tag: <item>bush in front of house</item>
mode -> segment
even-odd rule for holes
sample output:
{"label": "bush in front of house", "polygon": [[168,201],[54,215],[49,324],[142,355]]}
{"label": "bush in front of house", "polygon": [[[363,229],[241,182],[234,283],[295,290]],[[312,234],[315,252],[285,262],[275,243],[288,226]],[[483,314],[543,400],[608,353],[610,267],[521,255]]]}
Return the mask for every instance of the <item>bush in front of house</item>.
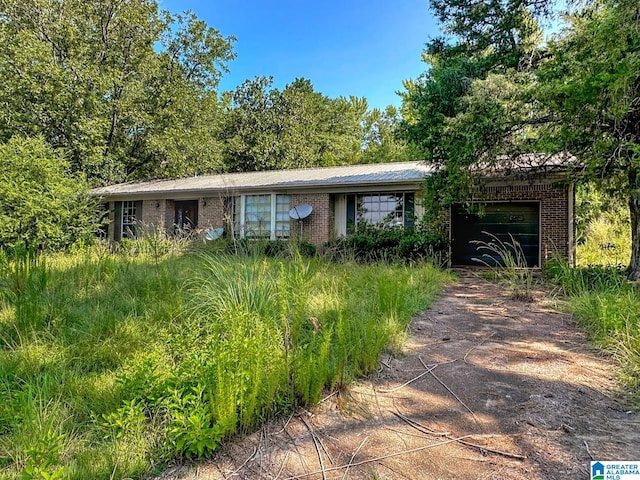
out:
{"label": "bush in front of house", "polygon": [[375,262],[379,261],[394,262],[413,262],[427,260],[433,261],[438,264],[442,264],[446,258],[448,243],[442,234],[411,228],[385,227],[379,227],[371,225],[364,225],[355,233],[346,237],[341,237],[326,243],[324,249],[326,256],[335,261],[342,261],[346,259],[353,259],[359,262]]}
{"label": "bush in front of house", "polygon": [[0,248],[10,249],[22,243],[28,248],[60,250],[77,243],[90,243],[98,229],[97,208],[97,200],[89,195],[87,182],[80,174],[73,173],[63,151],[51,148],[42,137],[28,138],[15,136],[0,145],[0,241]]}
{"label": "bush in front of house", "polygon": [[277,240],[240,238],[238,239],[226,241],[223,248],[224,253],[239,256],[263,256],[273,258],[292,258],[299,254],[305,258],[314,258],[317,254],[317,248],[312,243],[305,241]]}

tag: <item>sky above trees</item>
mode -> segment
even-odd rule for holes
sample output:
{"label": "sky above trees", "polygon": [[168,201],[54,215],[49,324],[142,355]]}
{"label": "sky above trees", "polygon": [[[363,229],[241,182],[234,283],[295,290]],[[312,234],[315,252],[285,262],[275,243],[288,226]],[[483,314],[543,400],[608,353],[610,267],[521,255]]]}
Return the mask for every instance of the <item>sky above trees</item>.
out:
{"label": "sky above trees", "polygon": [[439,35],[438,27],[425,0],[400,0],[396,2],[385,0],[329,0],[321,2],[306,0],[279,0],[266,2],[261,0],[160,0],[160,7],[175,13],[190,9],[201,19],[225,35],[238,37],[233,47],[238,57],[229,63],[230,73],[224,75],[220,83],[220,90],[233,90],[244,81],[259,76],[274,76],[274,87],[282,88],[299,77],[310,79],[318,92],[333,98],[340,96],[366,97],[370,106],[382,109],[388,105],[400,106],[402,100],[394,93],[403,89],[402,80],[416,78],[426,68],[420,56],[426,41]]}

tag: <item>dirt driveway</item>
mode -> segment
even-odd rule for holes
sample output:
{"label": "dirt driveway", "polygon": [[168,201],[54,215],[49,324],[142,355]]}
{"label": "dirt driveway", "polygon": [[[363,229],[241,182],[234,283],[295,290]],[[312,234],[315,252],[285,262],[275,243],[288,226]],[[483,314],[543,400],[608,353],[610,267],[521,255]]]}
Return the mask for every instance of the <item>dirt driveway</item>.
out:
{"label": "dirt driveway", "polygon": [[545,306],[544,301],[525,303],[512,300],[503,288],[468,274],[446,289],[430,310],[414,317],[404,355],[399,358],[383,357],[376,375],[324,400],[317,408],[265,425],[260,431],[226,445],[212,461],[196,466],[175,467],[162,474],[162,479],[442,479],[587,479],[590,460],[640,460],[640,416],[618,398],[613,364],[588,349],[584,335],[577,330],[570,317]]}

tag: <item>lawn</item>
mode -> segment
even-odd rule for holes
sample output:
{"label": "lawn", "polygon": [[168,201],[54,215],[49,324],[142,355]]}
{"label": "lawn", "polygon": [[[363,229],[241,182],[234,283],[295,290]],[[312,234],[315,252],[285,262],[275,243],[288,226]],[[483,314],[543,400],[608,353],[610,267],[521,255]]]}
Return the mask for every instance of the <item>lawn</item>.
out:
{"label": "lawn", "polygon": [[176,459],[206,456],[233,434],[252,430],[263,420],[318,401],[324,393],[373,371],[384,348],[399,351],[410,316],[428,305],[450,276],[425,263],[411,266],[335,264],[316,259],[233,256],[202,251],[180,252],[161,244],[132,244],[116,255],[100,247],[80,249],[76,252],[10,261],[0,257],[0,478],[74,479],[139,477]]}

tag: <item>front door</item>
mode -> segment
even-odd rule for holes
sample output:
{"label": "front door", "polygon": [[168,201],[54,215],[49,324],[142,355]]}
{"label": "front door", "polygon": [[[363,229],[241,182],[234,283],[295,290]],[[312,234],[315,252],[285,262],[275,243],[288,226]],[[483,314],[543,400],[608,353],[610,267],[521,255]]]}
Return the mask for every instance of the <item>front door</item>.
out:
{"label": "front door", "polygon": [[175,227],[177,232],[183,232],[187,233],[193,230],[197,227],[198,213],[198,200],[191,200],[187,201],[175,201]]}

